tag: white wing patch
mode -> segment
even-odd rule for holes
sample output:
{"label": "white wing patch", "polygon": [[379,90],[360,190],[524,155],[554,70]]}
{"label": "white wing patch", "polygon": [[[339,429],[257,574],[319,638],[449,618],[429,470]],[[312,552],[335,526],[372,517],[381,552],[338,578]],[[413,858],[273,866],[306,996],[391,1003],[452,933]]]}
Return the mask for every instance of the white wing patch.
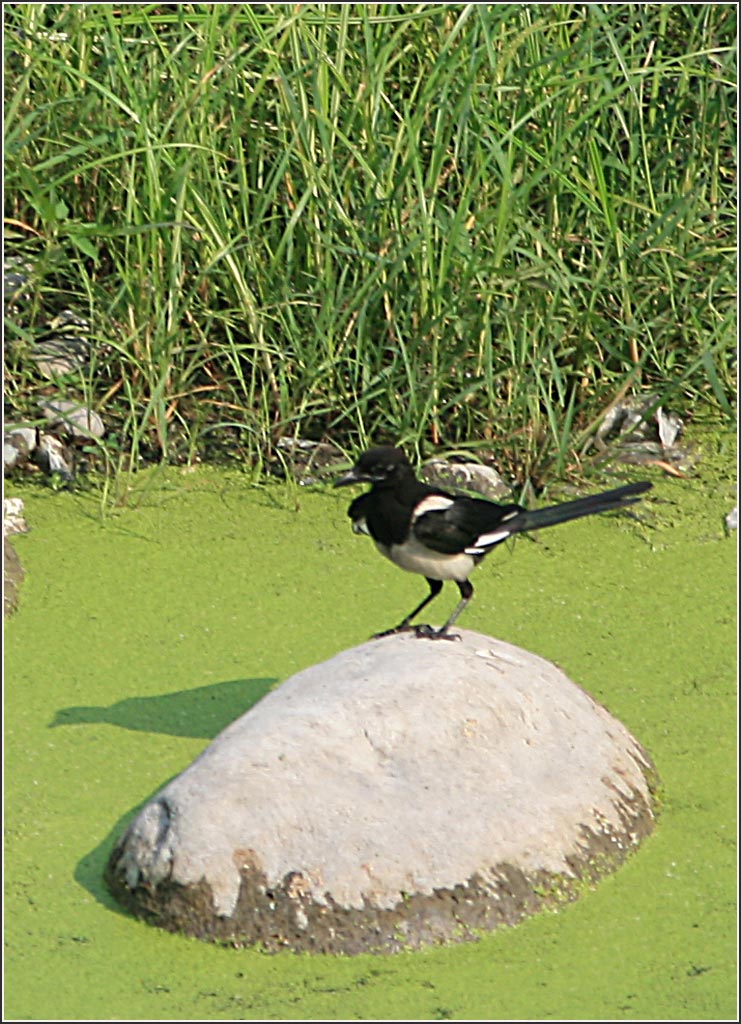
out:
{"label": "white wing patch", "polygon": [[483,554],[487,552],[490,548],[510,536],[511,531],[504,528],[478,536],[475,544],[466,548],[465,552],[472,555]]}
{"label": "white wing patch", "polygon": [[[481,535],[476,540],[475,544],[465,549],[466,553],[474,555],[483,554],[487,552],[490,548],[504,540],[511,535],[512,531],[503,526],[495,530]],[[508,513],[502,517],[502,523],[512,519],[518,515],[520,510],[519,509]]]}
{"label": "white wing patch", "polygon": [[443,511],[450,507],[453,503],[453,499],[440,495],[432,494],[422,499],[414,509],[412,519],[412,523],[422,516],[430,512],[437,511]]}

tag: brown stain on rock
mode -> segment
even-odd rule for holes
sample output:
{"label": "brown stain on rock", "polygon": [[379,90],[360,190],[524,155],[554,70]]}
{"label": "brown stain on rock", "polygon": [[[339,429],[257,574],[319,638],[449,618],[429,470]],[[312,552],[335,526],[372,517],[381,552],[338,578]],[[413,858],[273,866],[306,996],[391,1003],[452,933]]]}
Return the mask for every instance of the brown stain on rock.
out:
{"label": "brown stain on rock", "polygon": [[[279,885],[270,885],[253,850],[235,850],[241,880],[236,909],[230,917],[216,914],[211,888],[205,880],[186,886],[167,880],[155,886],[141,883],[130,889],[119,859],[127,836],[122,837],[108,860],[104,879],[115,898],[135,916],[165,930],[236,947],[255,945],[273,953],[283,949],[324,954],[391,953],[444,943],[477,940],[481,933],[516,924],[531,915],[576,899],[601,878],[617,869],[654,829],[655,812],[640,793],[633,791],[630,797],[621,796],[616,802],[622,828],[606,827],[598,832],[584,825],[578,850],[567,859],[569,874],[538,871],[527,873],[515,865],[504,863],[493,866],[487,879],[477,873],[466,882],[449,889],[435,889],[432,894],[400,893],[398,903],[392,908],[376,907],[366,898],[362,908],[342,907],[327,893],[321,903],[312,897],[313,883],[299,871],[287,873]],[[644,752],[651,793],[659,781],[654,766]]]}

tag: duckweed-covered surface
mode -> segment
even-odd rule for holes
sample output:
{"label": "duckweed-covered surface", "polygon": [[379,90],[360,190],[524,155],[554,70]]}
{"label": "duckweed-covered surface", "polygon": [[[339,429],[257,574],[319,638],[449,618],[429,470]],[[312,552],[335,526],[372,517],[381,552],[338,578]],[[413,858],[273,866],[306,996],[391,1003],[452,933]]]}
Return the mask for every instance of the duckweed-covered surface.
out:
{"label": "duckweed-covered surface", "polygon": [[[657,484],[636,522],[625,516],[580,520],[495,553],[476,573],[476,598],[465,614],[465,625],[528,648],[558,663],[627,725],[652,754],[663,781],[657,830],[620,871],[570,905],[470,943],[390,956],[329,957],[222,948],[159,931],[123,914],[102,885],[103,868],[113,843],[138,807],[192,761],[214,735],[280,680],[398,620],[424,593],[425,581],[399,572],[379,558],[369,540],[352,536],[345,515],[348,493],[250,486],[241,474],[210,469],[144,475],[129,510],[101,522],[96,498],[11,485],[24,498],[31,532],[15,541],[27,572],[18,613],[6,625],[5,697],[6,839],[6,1019],[735,1019],[736,538],[724,530],[723,517],[735,503],[732,438],[706,440],[703,461],[691,479],[671,479],[646,469]],[[446,587],[431,619],[442,622],[458,596]]]}

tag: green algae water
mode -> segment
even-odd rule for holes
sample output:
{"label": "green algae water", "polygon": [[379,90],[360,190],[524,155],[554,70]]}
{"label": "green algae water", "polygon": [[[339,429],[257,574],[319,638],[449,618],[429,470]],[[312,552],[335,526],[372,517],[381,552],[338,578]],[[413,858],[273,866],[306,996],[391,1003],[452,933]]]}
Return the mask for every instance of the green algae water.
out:
{"label": "green algae water", "polygon": [[[658,828],[623,867],[575,902],[474,942],[388,956],[331,957],[220,947],[162,932],[126,915],[106,891],[101,876],[113,843],[138,808],[194,759],[217,733],[283,678],[366,638],[420,600],[426,584],[382,561],[369,541],[352,535],[345,515],[348,495],[283,486],[253,487],[240,473],[206,469],[143,473],[128,510],[102,519],[95,497],[13,485],[7,490],[24,498],[31,533],[14,541],[26,571],[18,612],[5,625],[6,1019],[399,1019],[736,1019],[735,727],[736,541],[722,521],[735,502],[733,438],[707,439],[697,473],[680,481],[646,469],[656,485],[635,520],[624,516],[595,517],[560,526],[492,555],[475,574],[476,595],[461,623],[551,658],[628,726],[653,757],[662,780]],[[443,621],[458,598],[447,586],[433,607],[432,621]]]}

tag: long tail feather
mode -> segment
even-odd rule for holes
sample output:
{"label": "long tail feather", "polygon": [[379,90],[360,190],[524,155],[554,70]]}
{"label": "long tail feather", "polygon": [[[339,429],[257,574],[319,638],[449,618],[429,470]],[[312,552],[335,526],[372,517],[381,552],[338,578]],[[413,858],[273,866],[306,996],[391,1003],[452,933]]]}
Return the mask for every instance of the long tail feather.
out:
{"label": "long tail feather", "polygon": [[532,511],[525,510],[507,522],[506,527],[511,532],[523,532],[550,526],[588,515],[626,507],[637,502],[642,494],[652,487],[652,482],[642,481],[576,500]]}

